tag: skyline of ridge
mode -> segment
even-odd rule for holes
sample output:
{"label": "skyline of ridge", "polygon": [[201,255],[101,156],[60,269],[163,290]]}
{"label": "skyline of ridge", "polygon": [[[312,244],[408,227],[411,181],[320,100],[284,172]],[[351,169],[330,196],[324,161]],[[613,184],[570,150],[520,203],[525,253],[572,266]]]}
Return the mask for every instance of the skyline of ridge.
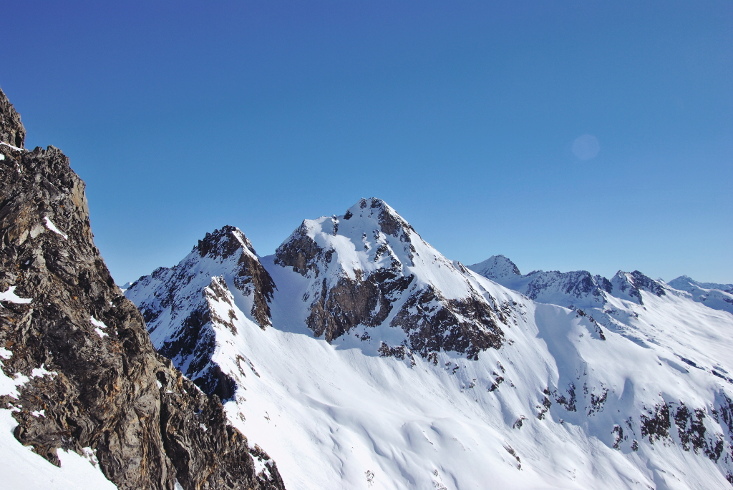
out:
{"label": "skyline of ridge", "polygon": [[685,274],[701,282],[733,283],[733,191],[733,56],[733,4],[713,1],[695,5],[621,2],[607,5],[572,2],[556,6],[534,1],[524,6],[471,4],[452,6],[428,1],[418,7],[381,2],[352,6],[324,0],[303,6],[285,2],[200,5],[194,2],[150,5],[135,1],[121,5],[90,5],[81,1],[13,4],[7,7],[7,48],[13,68],[3,72],[0,84],[22,117],[28,131],[26,146],[59,146],[70,158],[73,169],[85,180],[97,244],[118,283],[134,280],[160,266],[170,266],[206,233],[227,223],[241,228],[261,255],[269,255],[304,219],[340,213],[361,197],[378,196],[391,205],[446,257],[469,265],[502,253],[524,270],[585,270],[608,277],[623,269],[669,280]]}

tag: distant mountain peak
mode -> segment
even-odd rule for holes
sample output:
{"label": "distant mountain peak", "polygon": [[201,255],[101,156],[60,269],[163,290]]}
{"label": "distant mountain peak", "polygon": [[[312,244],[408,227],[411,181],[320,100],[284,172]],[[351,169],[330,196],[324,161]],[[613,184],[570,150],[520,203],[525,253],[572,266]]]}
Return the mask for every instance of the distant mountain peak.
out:
{"label": "distant mountain peak", "polygon": [[640,304],[644,304],[640,293],[641,289],[657,296],[663,296],[666,294],[664,285],[654,280],[637,270],[630,272],[618,271],[616,275],[610,280],[613,287],[613,294],[620,297],[627,293],[630,299]]}
{"label": "distant mountain peak", "polygon": [[696,281],[688,276],[681,276],[666,283],[672,288],[689,293],[695,301],[700,302],[711,308],[726,311],[733,313],[733,284],[704,283]]}
{"label": "distant mountain peak", "polygon": [[683,275],[668,282],[669,285],[677,289],[686,290],[690,286],[707,289],[716,289],[733,294],[733,284],[727,284],[706,282],[702,282],[695,280],[687,275]]}
{"label": "distant mountain peak", "polygon": [[468,267],[483,276],[493,280],[521,275],[519,268],[510,259],[503,255],[495,255],[482,262],[470,266]]}

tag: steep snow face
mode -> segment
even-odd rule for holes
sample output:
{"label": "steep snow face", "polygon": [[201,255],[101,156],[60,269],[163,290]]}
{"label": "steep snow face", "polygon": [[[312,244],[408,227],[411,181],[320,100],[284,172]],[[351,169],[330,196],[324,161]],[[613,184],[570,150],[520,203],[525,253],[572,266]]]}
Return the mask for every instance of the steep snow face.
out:
{"label": "steep snow face", "polygon": [[[570,308],[534,301],[443,258],[388,206],[377,200],[363,200],[343,216],[307,221],[272,255],[259,261],[276,286],[269,301],[272,328],[261,329],[223,267],[231,263],[216,260],[209,277],[201,271],[197,296],[188,276],[203,269],[201,258],[175,266],[185,288],[172,279],[158,294],[174,304],[179,319],[197,310],[205,297],[210,348],[209,365],[231,382],[233,393],[226,404],[229,419],[277,461],[286,485],[292,488],[354,489],[461,488],[725,488],[733,478],[733,364],[733,316],[692,301],[688,294],[662,286],[664,294],[636,272],[602,284],[604,303],[598,307]],[[468,297],[487,304],[502,330],[501,345],[474,353],[447,348],[440,321],[456,313],[456,302]],[[436,309],[449,310],[432,318],[421,311],[425,304],[418,301],[408,312],[424,320],[438,339],[425,357],[408,330],[393,321],[415,295],[428,290],[436,296]],[[152,322],[153,337],[177,339],[188,328],[165,311]],[[562,289],[572,282],[568,276],[548,284],[579,305],[578,288]],[[173,361],[187,373],[199,368],[181,356]],[[376,299],[369,303],[362,288]],[[624,298],[609,294],[615,287]]]}
{"label": "steep snow face", "polygon": [[[136,303],[145,318],[152,342],[158,351],[172,360],[174,364],[206,392],[217,394],[224,400],[233,396],[235,385],[231,378],[223,374],[217,364],[210,362],[216,350],[216,328],[234,328],[232,321],[237,315],[245,317],[264,328],[271,324],[269,303],[274,290],[274,282],[261,264],[252,245],[243,233],[235,227],[226,226],[205,236],[181,262],[172,268],[158,268],[149,276],[142,277],[125,291],[126,296]],[[222,312],[218,305],[222,300],[230,307]]]}
{"label": "steep snow face", "polygon": [[678,290],[688,292],[693,300],[704,304],[708,307],[733,313],[733,284],[726,284],[704,283],[698,282],[686,276],[681,276],[669,282],[668,285]]}
{"label": "steep snow face", "polygon": [[[408,349],[428,358],[441,350],[457,351],[476,358],[481,351],[501,346],[503,335],[501,314],[495,301],[462,265],[448,260],[422,239],[408,223],[383,201],[373,198],[361,200],[343,215],[307,220],[276,250],[273,266],[280,266],[287,271],[269,271],[274,275],[299,274],[304,280],[296,279],[303,289],[301,296],[306,305],[304,317],[292,319],[296,323],[306,323],[315,334],[331,341],[347,333],[358,331],[360,336],[386,335],[391,342],[385,342],[383,348],[386,353]],[[395,327],[399,332],[371,331],[381,325]]]}

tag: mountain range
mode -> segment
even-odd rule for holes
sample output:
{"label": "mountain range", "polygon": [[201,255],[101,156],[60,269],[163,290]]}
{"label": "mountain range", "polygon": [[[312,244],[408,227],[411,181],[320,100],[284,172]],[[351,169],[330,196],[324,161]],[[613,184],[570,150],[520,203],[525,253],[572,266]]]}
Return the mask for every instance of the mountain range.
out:
{"label": "mountain range", "polygon": [[116,287],[92,239],[83,182],[70,169],[68,159],[56,148],[24,150],[20,117],[0,91],[0,169],[0,358],[1,474],[13,488],[255,488],[357,489],[592,488],[726,488],[733,485],[733,285],[699,283],[685,276],[666,283],[638,272],[618,272],[611,280],[582,271],[521,273],[512,261],[500,255],[467,267],[442,255],[387,203],[377,198],[361,199],[342,214],[304,220],[271,256],[259,256],[243,231],[229,224],[206,234],[176,266],[159,268],[122,289]]}
{"label": "mountain range", "polygon": [[133,283],[125,293],[143,313],[155,347],[204,390],[224,397],[229,420],[274,456],[286,483],[299,488],[485,488],[488,481],[500,488],[712,488],[728,485],[731,475],[733,320],[725,286],[688,282],[693,292],[645,276],[640,272],[619,272],[611,280],[585,272],[534,272],[523,276],[510,260],[499,255],[469,267],[448,259],[423,240],[407,221],[382,200],[362,199],[343,214],[305,220],[271,256],[259,257],[242,231],[229,225],[206,235],[177,266],[157,270]]}

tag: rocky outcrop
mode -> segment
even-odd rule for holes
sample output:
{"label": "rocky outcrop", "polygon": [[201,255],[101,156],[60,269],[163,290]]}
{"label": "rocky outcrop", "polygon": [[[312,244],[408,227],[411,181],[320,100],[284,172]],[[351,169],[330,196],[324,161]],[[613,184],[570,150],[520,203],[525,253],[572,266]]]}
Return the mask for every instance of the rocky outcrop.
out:
{"label": "rocky outcrop", "polygon": [[[14,408],[16,438],[56,465],[58,447],[80,452],[85,447],[93,448],[105,475],[121,488],[173,489],[177,481],[185,489],[214,488],[284,488],[275,464],[268,462],[258,474],[246,437],[228,425],[219,399],[204,394],[152,348],[142,317],[134,305],[121,294],[93,243],[83,183],[70,168],[68,158],[57,148],[26,150],[0,144],[0,293],[5,292],[0,308],[0,346],[4,349],[3,369],[10,377],[18,373],[29,378],[16,397],[6,396],[0,402],[2,408]],[[16,114],[0,91],[1,138],[14,147],[22,146],[24,131]]]}
{"label": "rocky outcrop", "polygon": [[19,148],[23,148],[26,132],[21,120],[20,116],[13,107],[2,90],[0,90],[0,143],[4,143]]}

